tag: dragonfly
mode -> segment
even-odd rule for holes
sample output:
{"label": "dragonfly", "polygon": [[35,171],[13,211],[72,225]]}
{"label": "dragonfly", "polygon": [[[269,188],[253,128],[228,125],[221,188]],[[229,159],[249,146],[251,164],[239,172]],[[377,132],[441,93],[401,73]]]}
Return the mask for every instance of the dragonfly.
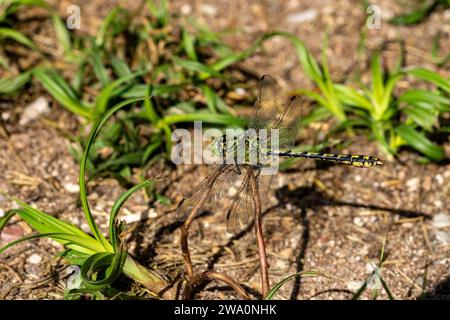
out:
{"label": "dragonfly", "polygon": [[[291,151],[294,145],[302,109],[302,99],[297,96],[284,101],[280,96],[280,88],[275,80],[270,75],[264,75],[261,79],[258,95],[250,116],[247,130],[242,133],[231,135],[223,135],[216,138],[211,145],[211,153],[220,159],[204,179],[187,194],[179,204],[177,210],[177,217],[178,221],[184,221],[199,202],[207,203],[216,202],[229,192],[237,180],[238,186],[230,206],[227,211],[227,232],[233,234],[249,224],[255,206],[252,190],[252,179],[254,179],[261,198],[266,198],[273,176],[268,169],[273,167],[274,163],[281,158],[304,158],[335,162],[356,167],[367,168],[383,165],[382,161],[376,157],[364,155],[322,153],[310,152],[295,152]],[[203,208],[198,208],[198,214],[204,212]]]}

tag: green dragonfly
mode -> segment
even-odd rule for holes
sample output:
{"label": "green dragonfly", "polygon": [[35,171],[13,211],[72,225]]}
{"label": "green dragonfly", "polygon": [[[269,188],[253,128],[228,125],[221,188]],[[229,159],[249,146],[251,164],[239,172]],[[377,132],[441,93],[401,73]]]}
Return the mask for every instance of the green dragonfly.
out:
{"label": "green dragonfly", "polygon": [[258,99],[253,108],[246,131],[235,134],[225,134],[214,140],[210,147],[212,155],[219,159],[205,179],[188,193],[180,203],[177,209],[177,219],[182,222],[198,203],[206,198],[205,203],[218,200],[228,193],[237,180],[239,185],[227,213],[227,230],[230,234],[249,224],[254,207],[254,203],[252,194],[251,179],[256,179],[257,187],[261,196],[266,198],[274,171],[269,169],[277,168],[279,158],[308,158],[318,160],[331,161],[352,166],[366,168],[382,165],[382,161],[375,157],[364,155],[341,154],[302,152],[292,152],[291,150],[295,143],[298,121],[302,108],[301,97],[293,97],[286,102],[279,98],[280,88],[274,79],[265,74],[261,79]]}

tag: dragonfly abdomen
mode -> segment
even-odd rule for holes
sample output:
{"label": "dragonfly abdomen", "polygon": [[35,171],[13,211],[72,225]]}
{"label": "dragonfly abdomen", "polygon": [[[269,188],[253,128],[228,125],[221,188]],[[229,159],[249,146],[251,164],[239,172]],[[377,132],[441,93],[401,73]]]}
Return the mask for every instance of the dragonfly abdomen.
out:
{"label": "dragonfly abdomen", "polygon": [[353,166],[358,167],[371,167],[376,166],[383,165],[383,162],[377,158],[372,156],[362,155],[338,154],[321,153],[305,152],[298,153],[286,152],[275,153],[274,155],[282,157],[292,157],[307,158],[319,160],[331,161]]}

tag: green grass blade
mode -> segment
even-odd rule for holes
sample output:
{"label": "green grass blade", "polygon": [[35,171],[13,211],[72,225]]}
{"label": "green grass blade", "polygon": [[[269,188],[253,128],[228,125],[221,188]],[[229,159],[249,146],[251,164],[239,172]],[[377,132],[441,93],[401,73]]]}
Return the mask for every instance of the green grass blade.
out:
{"label": "green grass blade", "polygon": [[[92,255],[88,258],[86,260],[81,267],[81,275],[84,284],[87,288],[92,289],[100,290],[110,285],[118,278],[121,273],[128,255],[126,251],[122,247],[114,253],[97,253]],[[105,278],[92,280],[91,275],[97,273],[99,269],[104,269],[102,268],[106,268],[106,274]]]}
{"label": "green grass blade", "polygon": [[203,78],[215,77],[225,81],[225,77],[219,72],[207,65],[196,61],[185,60],[174,56],[173,59],[175,64],[176,64],[188,70],[205,76]]}
{"label": "green grass blade", "polygon": [[271,300],[273,299],[275,295],[279,290],[285,283],[298,277],[314,277],[319,276],[321,275],[317,272],[313,271],[310,271],[306,272],[302,272],[288,276],[276,284],[269,292],[264,298],[264,300]]}
{"label": "green grass blade", "polygon": [[182,42],[183,48],[186,54],[189,58],[189,59],[194,61],[198,61],[198,58],[196,53],[194,44],[194,40],[187,30],[183,27],[182,36]]}
{"label": "green grass blade", "polygon": [[427,81],[432,83],[446,91],[447,93],[450,92],[450,81],[437,73],[423,68],[415,68],[408,71],[406,72],[409,74]]}
{"label": "green grass blade", "polygon": [[6,38],[12,39],[13,40],[23,45],[28,47],[33,50],[38,50],[37,46],[34,43],[34,42],[22,33],[18,31],[8,28],[0,28],[0,40]]}
{"label": "green grass blade", "polygon": [[111,58],[111,65],[115,74],[120,78],[127,77],[125,76],[130,76],[132,73],[128,65],[124,59],[114,56],[112,57]]}
{"label": "green grass blade", "polygon": [[102,87],[106,87],[110,82],[110,79],[106,68],[103,64],[100,54],[99,50],[95,49],[91,54],[89,58],[89,62],[91,63],[92,67],[97,78],[100,82],[102,86]]}
{"label": "green grass blade", "polygon": [[41,68],[37,68],[33,70],[33,74],[36,79],[41,82],[44,87],[62,106],[66,108],[70,111],[74,113],[84,117],[87,119],[93,119],[93,114],[89,107],[85,106],[82,102],[75,98],[75,94],[72,90],[68,91],[68,85],[64,86],[61,83],[65,81],[54,73],[51,73]]}
{"label": "green grass blade", "polygon": [[143,75],[147,71],[140,71],[142,72],[137,72],[121,78],[115,80],[104,87],[99,94],[96,99],[95,106],[95,111],[97,115],[101,115],[106,111],[109,100],[114,96],[114,92],[118,87],[127,82],[139,76]]}
{"label": "green grass blade", "polygon": [[384,91],[382,66],[381,65],[380,57],[379,53],[375,53],[372,58],[371,61],[371,75],[372,87],[373,93],[375,100],[380,102],[382,99]]}
{"label": "green grass blade", "polygon": [[116,220],[120,210],[124,204],[132,194],[143,188],[151,186],[155,183],[155,180],[147,180],[134,186],[130,189],[122,194],[116,201],[111,209],[109,219],[109,225],[110,239],[114,248],[118,245],[115,241],[115,235],[114,237]]}
{"label": "green grass blade", "polygon": [[52,14],[52,19],[57,38],[59,43],[60,43],[66,54],[70,52],[71,50],[72,45],[70,35],[68,30],[66,26],[56,12]]}
{"label": "green grass blade", "polygon": [[243,127],[247,123],[247,119],[235,117],[235,116],[219,114],[212,114],[207,112],[203,112],[199,111],[199,112],[188,114],[181,114],[169,115],[165,117],[159,121],[159,126],[163,123],[167,125],[170,125],[178,123],[186,123],[196,121],[203,121],[207,123],[213,124],[217,124],[227,126]]}
{"label": "green grass blade", "polygon": [[25,84],[29,82],[31,74],[31,72],[25,72],[23,73],[18,75],[18,76],[10,78],[0,79],[0,95],[10,95],[15,93],[22,88]]}
{"label": "green grass blade", "polygon": [[401,137],[409,146],[425,155],[431,159],[435,161],[439,161],[445,159],[445,154],[443,149],[439,146],[429,140],[424,134],[417,131],[411,126],[403,124],[396,128],[395,132],[401,136]]}
{"label": "green grass blade", "polygon": [[3,217],[0,217],[0,232],[6,225],[12,217],[18,213],[18,211],[14,209],[12,210],[7,211]]}
{"label": "green grass blade", "polygon": [[89,154],[90,149],[96,138],[100,130],[107,120],[117,111],[122,108],[135,102],[142,101],[149,98],[137,98],[135,99],[128,99],[116,105],[107,111],[96,123],[93,127],[89,136],[83,156],[81,161],[80,168],[79,178],[80,192],[80,197],[82,206],[89,226],[95,238],[101,242],[106,249],[110,246],[103,235],[100,232],[97,225],[94,220],[87,200],[86,181],[86,166]]}

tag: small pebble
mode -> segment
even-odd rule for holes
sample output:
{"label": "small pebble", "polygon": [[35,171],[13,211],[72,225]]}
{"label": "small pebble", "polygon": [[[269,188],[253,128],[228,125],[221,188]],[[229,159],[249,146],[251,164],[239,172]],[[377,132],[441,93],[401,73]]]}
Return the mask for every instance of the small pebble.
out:
{"label": "small pebble", "polygon": [[183,4],[180,9],[180,12],[184,15],[188,15],[190,14],[192,10],[191,6],[187,4]]}
{"label": "small pebble", "polygon": [[130,214],[123,217],[122,220],[128,224],[129,223],[133,223],[138,222],[144,219],[145,219],[145,217],[143,213],[133,213],[135,214]]}
{"label": "small pebble", "polygon": [[287,21],[290,23],[294,24],[298,24],[315,20],[318,14],[317,10],[313,9],[309,9],[309,10],[291,14],[287,16]]}
{"label": "small pebble", "polygon": [[215,16],[217,12],[217,8],[215,6],[208,4],[204,4],[201,8],[202,12],[210,16]]}
{"label": "small pebble", "polygon": [[433,227],[438,228],[450,227],[450,216],[446,214],[442,213],[441,213],[434,216],[432,222]]}
{"label": "small pebble", "polygon": [[27,261],[32,264],[37,264],[41,263],[42,259],[42,257],[40,255],[36,254],[32,254],[32,255],[28,257]]}
{"label": "small pebble", "polygon": [[435,234],[436,240],[440,243],[444,245],[446,245],[450,244],[450,235],[447,233],[443,231],[437,231]]}
{"label": "small pebble", "polygon": [[63,186],[66,190],[67,191],[70,193],[78,193],[80,191],[79,186],[79,185],[74,183],[68,182],[69,183],[65,183]]}
{"label": "small pebble", "polygon": [[49,103],[47,99],[43,97],[40,97],[26,107],[23,112],[19,121],[19,125],[23,126],[36,119],[41,115],[43,115],[49,113],[50,109],[49,107]]}
{"label": "small pebble", "polygon": [[150,218],[154,218],[158,217],[158,213],[157,212],[154,208],[150,208],[148,213],[148,217]]}
{"label": "small pebble", "polygon": [[415,177],[416,178],[409,179],[406,183],[407,187],[412,190],[416,190],[418,186],[419,182],[419,178]]}
{"label": "small pebble", "polygon": [[358,226],[360,227],[364,225],[364,222],[362,218],[360,217],[356,217],[353,219],[353,223]]}
{"label": "small pebble", "polygon": [[354,292],[361,288],[364,283],[364,281],[351,281],[347,283],[347,289]]}
{"label": "small pebble", "polygon": [[376,270],[377,266],[374,262],[368,262],[365,267],[366,274],[367,273],[369,274],[372,273]]}
{"label": "small pebble", "polygon": [[436,180],[438,184],[443,184],[444,182],[444,178],[442,174],[437,174],[435,177]]}

